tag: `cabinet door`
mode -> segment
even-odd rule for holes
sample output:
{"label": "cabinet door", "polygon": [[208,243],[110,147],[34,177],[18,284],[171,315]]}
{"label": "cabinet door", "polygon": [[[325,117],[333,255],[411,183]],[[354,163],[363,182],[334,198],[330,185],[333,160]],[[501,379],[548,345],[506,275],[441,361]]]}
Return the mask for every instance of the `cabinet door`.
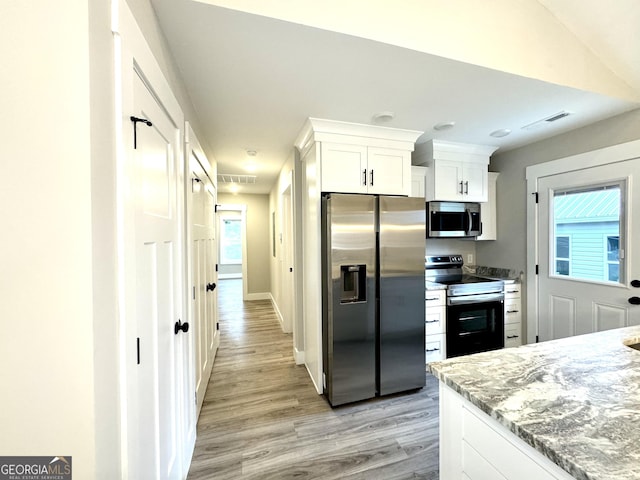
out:
{"label": "cabinet door", "polygon": [[326,192],[359,193],[367,193],[367,187],[369,182],[367,168],[367,146],[335,144],[331,143],[322,143],[321,150],[321,191]]}
{"label": "cabinet door", "polygon": [[457,161],[440,160],[436,160],[433,168],[434,182],[433,184],[434,188],[433,199],[447,201],[447,200],[456,201],[463,201],[463,178],[462,163]]}
{"label": "cabinet door", "polygon": [[368,193],[396,195],[404,195],[409,196],[411,187],[411,165],[410,152],[406,151],[373,147],[368,147]]}
{"label": "cabinet door", "polygon": [[463,201],[474,202],[488,202],[488,171],[487,166],[483,164],[463,163],[462,166],[463,188]]}
{"label": "cabinet door", "polygon": [[427,168],[419,166],[411,166],[411,192],[409,196],[426,199],[426,180]]}

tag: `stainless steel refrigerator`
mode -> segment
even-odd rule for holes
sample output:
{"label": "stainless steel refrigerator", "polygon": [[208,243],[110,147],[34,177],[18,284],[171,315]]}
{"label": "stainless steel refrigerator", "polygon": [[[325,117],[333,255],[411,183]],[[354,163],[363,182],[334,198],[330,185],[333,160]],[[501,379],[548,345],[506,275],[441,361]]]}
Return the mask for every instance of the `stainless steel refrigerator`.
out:
{"label": "stainless steel refrigerator", "polygon": [[328,194],[322,198],[322,238],[323,352],[324,393],[332,406],[423,387],[425,383],[424,293],[425,223],[425,201],[419,198],[366,195]]}

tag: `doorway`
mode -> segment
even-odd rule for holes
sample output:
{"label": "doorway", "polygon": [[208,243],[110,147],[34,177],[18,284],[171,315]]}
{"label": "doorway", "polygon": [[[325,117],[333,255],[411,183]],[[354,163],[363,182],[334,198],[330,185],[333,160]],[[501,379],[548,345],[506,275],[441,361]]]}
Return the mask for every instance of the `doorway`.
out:
{"label": "doorway", "polygon": [[246,205],[242,204],[221,204],[217,206],[217,225],[219,242],[218,247],[219,268],[218,277],[221,281],[234,279],[239,280],[242,284],[243,300],[246,296],[247,271],[246,212]]}
{"label": "doorway", "polygon": [[627,326],[640,324],[640,308],[631,300],[640,296],[640,290],[633,285],[640,285],[640,259],[634,251],[633,239],[640,238],[640,222],[634,220],[632,211],[640,206],[640,188],[636,185],[640,176],[640,158],[621,145],[594,152],[535,166],[527,169],[528,184],[538,201],[531,210],[535,227],[528,235],[528,279],[529,341],[543,341]]}

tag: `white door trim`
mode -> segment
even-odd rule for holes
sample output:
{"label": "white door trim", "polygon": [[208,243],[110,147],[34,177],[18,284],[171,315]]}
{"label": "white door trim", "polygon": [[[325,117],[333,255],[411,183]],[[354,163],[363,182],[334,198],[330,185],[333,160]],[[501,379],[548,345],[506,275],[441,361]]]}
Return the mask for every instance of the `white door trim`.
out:
{"label": "white door trim", "polygon": [[527,338],[527,343],[535,343],[538,335],[538,277],[536,273],[536,266],[539,262],[539,254],[537,241],[538,231],[538,213],[535,195],[538,190],[538,183],[540,178],[596,166],[605,165],[628,160],[640,157],[640,139],[613,146],[526,167],[527,197],[527,247]]}

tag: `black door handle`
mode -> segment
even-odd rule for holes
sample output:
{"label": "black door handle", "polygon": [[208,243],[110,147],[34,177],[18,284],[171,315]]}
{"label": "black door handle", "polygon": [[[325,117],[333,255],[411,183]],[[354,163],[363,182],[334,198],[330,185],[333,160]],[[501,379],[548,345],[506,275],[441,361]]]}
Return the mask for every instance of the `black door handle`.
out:
{"label": "black door handle", "polygon": [[206,286],[206,291],[213,291],[216,287],[217,286],[216,283],[208,283]]}
{"label": "black door handle", "polygon": [[636,288],[640,288],[640,280],[635,279],[630,282],[630,283],[632,287]]}
{"label": "black door handle", "polygon": [[189,324],[188,322],[182,323],[180,319],[175,323],[174,328],[174,332],[176,335],[181,331],[185,333],[187,333],[189,329]]}
{"label": "black door handle", "polygon": [[635,296],[628,298],[628,302],[633,305],[640,305],[640,297]]}

